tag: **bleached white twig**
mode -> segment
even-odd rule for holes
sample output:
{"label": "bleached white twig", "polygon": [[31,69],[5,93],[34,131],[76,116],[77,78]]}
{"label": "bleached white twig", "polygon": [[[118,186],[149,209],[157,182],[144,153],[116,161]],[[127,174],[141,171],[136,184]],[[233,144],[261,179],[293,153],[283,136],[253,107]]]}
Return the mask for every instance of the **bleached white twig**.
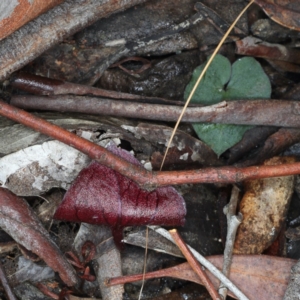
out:
{"label": "bleached white twig", "polygon": [[[239,193],[240,191],[236,185],[234,185],[231,194],[230,202],[225,206],[223,211],[227,218],[227,233],[224,254],[223,268],[222,271],[224,275],[228,277],[230,272],[230,269],[232,261],[232,256],[234,245],[236,234],[238,227],[241,224],[243,216],[240,212],[237,216],[236,214],[236,210],[239,198]],[[227,296],[227,288],[221,281],[219,288],[219,293],[225,300]]]}
{"label": "bleached white twig", "polygon": [[[190,250],[199,262],[206,268],[217,278],[230,290],[232,291],[239,300],[249,300],[249,298],[244,295],[238,288],[212,264],[207,260],[199,253],[194,249],[192,247],[188,246]],[[147,226],[151,229],[155,231],[160,234],[167,239],[172,242],[175,243],[172,238],[169,232],[166,230],[158,226]]]}

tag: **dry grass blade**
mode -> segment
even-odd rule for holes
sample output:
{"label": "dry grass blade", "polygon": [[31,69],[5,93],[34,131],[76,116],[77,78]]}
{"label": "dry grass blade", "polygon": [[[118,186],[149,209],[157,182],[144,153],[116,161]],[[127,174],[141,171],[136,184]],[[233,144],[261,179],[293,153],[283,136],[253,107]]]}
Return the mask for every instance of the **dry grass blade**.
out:
{"label": "dry grass blade", "polygon": [[163,165],[174,136],[183,116],[187,107],[195,92],[200,82],[204,76],[215,56],[230,33],[238,21],[244,13],[251,5],[254,1],[255,0],[251,0],[248,4],[241,12],[229,28],[221,40],[211,56],[199,77],[189,96],[185,104],[173,130],[172,134],[168,143],[166,151],[164,155],[160,170],[162,170]]}

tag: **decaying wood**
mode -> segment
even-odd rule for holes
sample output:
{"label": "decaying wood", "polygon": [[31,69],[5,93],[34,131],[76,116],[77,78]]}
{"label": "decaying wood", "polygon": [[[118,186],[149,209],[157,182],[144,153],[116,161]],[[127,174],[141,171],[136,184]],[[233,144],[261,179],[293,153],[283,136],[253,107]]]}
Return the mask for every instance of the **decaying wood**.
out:
{"label": "decaying wood", "polygon": [[[188,107],[182,118],[182,122],[200,122],[219,123],[243,125],[262,125],[286,127],[299,127],[300,121],[300,101],[270,100],[261,99],[263,100],[248,100],[224,101],[210,106],[200,107]],[[12,96],[10,103],[13,105],[25,109],[31,109],[61,111],[70,112],[78,112],[90,114],[112,115],[121,117],[168,121],[176,121],[182,110],[181,106],[165,105],[118,101],[107,99],[101,99],[92,97],[68,96],[47,97],[39,96]]]}
{"label": "decaying wood", "polygon": [[119,0],[115,1],[81,0],[66,0],[60,5],[55,7],[24,26],[0,42],[0,80],[3,80],[13,72],[24,66],[38,56],[43,52],[77,31],[89,25],[100,18],[108,16],[113,13],[118,12],[129,7],[145,2],[147,0]]}

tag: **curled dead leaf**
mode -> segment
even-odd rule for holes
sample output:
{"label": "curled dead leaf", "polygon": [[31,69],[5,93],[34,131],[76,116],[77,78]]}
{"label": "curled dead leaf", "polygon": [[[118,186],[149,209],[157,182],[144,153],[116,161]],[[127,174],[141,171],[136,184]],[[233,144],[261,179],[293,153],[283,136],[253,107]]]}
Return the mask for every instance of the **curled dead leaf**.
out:
{"label": "curled dead leaf", "polygon": [[72,286],[77,283],[77,278],[74,270],[65,258],[55,243],[51,239],[48,233],[39,220],[26,201],[4,188],[0,188],[0,227],[10,235],[15,241],[34,253],[46,262],[54,271],[58,272],[61,278],[67,285]]}
{"label": "curled dead leaf", "polygon": [[288,1],[284,0],[255,0],[255,3],[258,4],[271,19],[280,24],[291,29],[300,31],[300,4],[298,0],[292,0]]}
{"label": "curled dead leaf", "polygon": [[[243,215],[243,220],[238,229],[234,250],[234,254],[261,254],[265,249],[269,247],[276,238],[280,230],[285,219],[294,187],[294,176],[286,176],[282,177],[268,178],[256,180],[250,180],[245,183],[245,193],[240,204],[240,211]],[[295,158],[291,157],[274,157],[264,162],[264,165],[277,165],[295,162]]]}
{"label": "curled dead leaf", "polygon": [[[152,191],[143,190],[133,181],[113,170],[96,162],[92,162],[88,167],[82,170],[66,194],[61,204],[58,208],[54,216],[55,219],[64,220],[74,222],[83,222],[91,224],[106,225],[111,226],[116,243],[119,244],[122,238],[122,229],[126,226],[151,225],[180,226],[184,224],[186,211],[185,202],[181,195],[171,186],[158,188]],[[124,150],[117,148],[114,143],[110,143],[107,148],[113,153],[134,164],[141,164],[130,153]]]}

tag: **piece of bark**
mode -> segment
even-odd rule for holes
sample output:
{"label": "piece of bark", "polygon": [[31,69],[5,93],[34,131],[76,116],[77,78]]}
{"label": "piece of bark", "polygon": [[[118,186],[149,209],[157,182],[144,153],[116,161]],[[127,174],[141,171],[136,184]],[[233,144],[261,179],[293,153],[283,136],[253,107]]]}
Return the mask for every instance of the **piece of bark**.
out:
{"label": "piece of bark", "polygon": [[61,278],[67,285],[72,286],[77,283],[77,278],[74,270],[62,254],[55,243],[51,239],[49,235],[25,200],[21,199],[5,188],[0,188],[1,213],[0,226],[10,235],[14,238],[14,240],[26,248],[39,256],[55,271],[59,273]]}
{"label": "piece of bark", "polygon": [[104,282],[107,277],[117,276],[121,276],[122,272],[120,252],[116,247],[113,240],[110,228],[104,225],[100,226],[82,223],[79,231],[74,241],[73,246],[80,257],[81,253],[81,248],[84,243],[88,240],[94,243],[96,247],[96,254],[95,258],[92,262],[100,288],[103,300],[121,300],[124,292],[124,288],[123,285],[119,285],[112,287],[107,287]]}
{"label": "piece of bark", "polygon": [[[276,238],[281,229],[283,223],[285,219],[294,187],[294,176],[284,176],[286,177],[268,178],[264,179],[247,181],[245,185],[245,193],[240,204],[240,211],[243,215],[243,222],[239,227],[235,242],[234,251],[235,254],[261,254],[265,249],[269,247]],[[264,165],[279,165],[288,162],[295,162],[295,157],[273,157],[272,159],[265,161]]]}
{"label": "piece of bark", "polygon": [[19,28],[39,15],[43,13],[64,1],[65,0],[51,0],[47,1],[39,0],[30,1],[24,0],[5,0],[0,2],[0,8],[1,13],[0,18],[0,40],[6,37]]}
{"label": "piece of bark", "polygon": [[[36,74],[58,78],[74,82],[82,82],[92,84],[96,82],[107,67],[112,64],[123,56],[156,56],[170,54],[174,54],[174,50],[181,51],[217,44],[223,35],[222,31],[209,21],[205,12],[199,10],[195,15],[194,6],[197,0],[172,1],[162,0],[153,0],[128,10],[121,14],[117,14],[107,19],[99,21],[74,36],[75,42],[67,42],[49,50],[36,60],[27,69]],[[240,0],[227,7],[227,3],[223,2],[219,5],[208,0],[207,4],[214,14],[221,15],[225,23],[231,24],[237,15],[243,4]],[[192,27],[188,24],[191,18],[197,14],[202,17],[202,21]],[[244,18],[240,25],[243,30],[247,28],[246,18]]]}
{"label": "piece of bark", "polygon": [[24,66],[43,52],[79,30],[89,25],[100,18],[106,17],[111,14],[122,10],[134,5],[145,2],[145,0],[135,0],[127,1],[123,0],[113,1],[83,0],[66,0],[66,1],[30,22],[0,42],[0,80],[3,80],[13,72]]}
{"label": "piece of bark", "polygon": [[[148,46],[167,39],[182,31],[184,31],[198,23],[200,23],[204,18],[198,11],[187,19],[180,23],[172,25],[161,32],[155,32],[151,35],[146,34],[141,39],[139,35],[135,39],[128,41],[123,38],[117,40],[109,41],[95,50],[94,48],[81,49],[81,47],[72,43],[62,45],[59,49],[54,49],[54,53],[50,51],[49,56],[46,56],[47,64],[43,63],[43,69],[48,69],[47,74],[39,71],[39,67],[35,68],[34,73],[43,74],[48,77],[50,73],[52,77],[63,79],[66,79],[70,81],[82,82],[89,85],[93,85],[102,75],[105,70],[119,59],[126,56],[136,55],[137,50],[141,48],[148,48]],[[45,61],[45,57],[41,57],[41,61]],[[136,23],[133,30],[136,30]],[[171,52],[174,53],[174,46]],[[55,64],[60,66],[55,68]],[[35,66],[40,64],[38,61]],[[137,13],[135,10],[134,12],[135,16]],[[47,68],[50,63],[51,67]],[[73,69],[75,65],[77,69]],[[99,49],[101,50],[99,55]]]}

